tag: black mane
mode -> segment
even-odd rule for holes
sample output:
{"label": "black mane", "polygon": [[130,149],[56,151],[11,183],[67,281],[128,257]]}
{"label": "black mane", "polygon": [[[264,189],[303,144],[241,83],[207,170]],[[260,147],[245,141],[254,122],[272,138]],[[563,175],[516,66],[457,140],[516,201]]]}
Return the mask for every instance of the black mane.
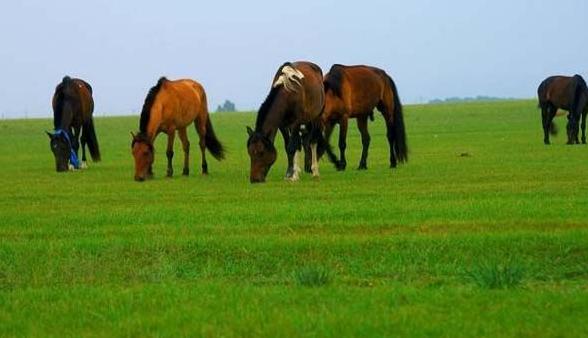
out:
{"label": "black mane", "polygon": [[58,84],[55,91],[55,95],[56,101],[54,113],[54,129],[56,130],[62,128],[63,112],[63,106],[67,97],[67,90],[70,85],[73,84],[72,78],[68,76],[64,76],[61,83]]}
{"label": "black mane", "polygon": [[160,90],[163,83],[169,80],[165,77],[161,77],[158,81],[156,85],[150,89],[144,103],[141,114],[140,119],[140,132],[142,133],[146,132],[147,126],[149,122],[150,118],[151,109],[155,101],[157,95]]}
{"label": "black mane", "polygon": [[255,130],[257,131],[261,130],[263,124],[266,119],[272,105],[276,98],[280,88],[275,88],[273,86],[268,95],[262,104],[258,112],[256,123],[256,127]]}
{"label": "black mane", "polygon": [[343,65],[334,64],[330,69],[324,81],[325,93],[329,90],[333,91],[336,96],[341,97],[342,95],[342,84],[344,76],[343,71]]}

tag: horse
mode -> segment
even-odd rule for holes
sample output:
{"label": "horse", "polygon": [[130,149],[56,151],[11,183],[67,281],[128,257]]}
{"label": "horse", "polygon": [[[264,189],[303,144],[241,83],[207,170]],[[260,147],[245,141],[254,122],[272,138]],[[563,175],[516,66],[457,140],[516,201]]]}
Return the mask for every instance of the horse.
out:
{"label": "horse", "polygon": [[[85,149],[87,144],[93,161],[98,162],[101,158],[99,147],[92,116],[94,108],[94,102],[92,96],[92,88],[86,81],[65,76],[62,80],[56,87],[52,100],[52,105],[54,116],[54,132],[45,131],[50,140],[50,148],[54,155],[57,172],[67,171],[69,169],[87,168],[86,153]],[[82,157],[82,161],[80,164],[77,156],[79,148],[80,134],[81,133]]]}
{"label": "horse", "polygon": [[[335,125],[339,123],[339,140],[340,158],[337,162],[337,170],[346,170],[346,159],[345,155],[348,120],[353,118],[357,119],[357,125],[361,135],[362,149],[361,159],[359,163],[358,170],[367,170],[367,161],[370,138],[368,131],[368,118],[373,121],[375,107],[379,110],[384,117],[387,129],[387,137],[389,145],[389,153],[390,167],[395,168],[398,162],[408,162],[408,151],[404,120],[402,106],[395,83],[385,71],[375,67],[361,65],[349,66],[334,64],[324,78],[325,96],[325,105],[322,116],[322,120],[325,126],[325,137],[328,141]],[[335,157],[334,153],[329,156]]]}
{"label": "horse", "polygon": [[323,74],[319,66],[311,62],[299,61],[297,62],[287,62],[280,66],[273,79],[270,91],[258,112],[254,131],[249,125],[247,129],[248,134],[247,147],[251,162],[250,171],[250,183],[257,183],[264,182],[271,167],[277,159],[277,153],[274,142],[278,129],[282,134],[288,159],[288,167],[286,173],[286,179],[292,181],[299,180],[300,168],[298,162],[298,158],[303,143],[310,145],[312,177],[319,178],[318,155],[327,144],[323,138],[320,118],[324,102]]}
{"label": "horse", "polygon": [[195,81],[186,79],[172,81],[162,76],[155,86],[150,89],[144,103],[140,117],[139,133],[135,134],[131,132],[132,140],[131,147],[135,165],[134,180],[141,181],[153,177],[154,148],[153,143],[160,132],[166,133],[168,137],[166,156],[167,156],[167,177],[173,177],[172,159],[174,154],[173,147],[176,129],[181,142],[184,153],[184,160],[183,175],[189,175],[189,159],[190,143],[188,139],[186,127],[193,122],[199,137],[199,144],[201,152],[201,166],[203,175],[208,175],[208,165],[206,159],[206,148],[219,161],[224,159],[225,153],[224,147],[217,138],[213,129],[208,111],[206,94],[202,85]]}
{"label": "horse", "polygon": [[581,117],[582,139],[582,143],[586,145],[586,117],[588,113],[588,88],[583,78],[579,75],[575,75],[571,77],[563,76],[552,76],[542,81],[538,89],[539,108],[541,108],[542,114],[542,123],[544,134],[544,144],[550,145],[549,134],[555,134],[555,126],[552,122],[559,108],[569,112],[568,116],[567,133],[568,139],[567,144],[580,144],[578,137],[579,131],[578,125]]}

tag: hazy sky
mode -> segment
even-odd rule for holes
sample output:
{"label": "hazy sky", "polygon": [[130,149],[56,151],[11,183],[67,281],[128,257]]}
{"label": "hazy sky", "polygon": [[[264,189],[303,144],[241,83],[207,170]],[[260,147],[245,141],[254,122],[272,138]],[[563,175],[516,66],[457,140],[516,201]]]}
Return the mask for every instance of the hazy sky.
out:
{"label": "hazy sky", "polygon": [[30,116],[51,116],[50,100],[56,84],[67,74],[85,79],[94,87],[97,114],[137,114],[147,92],[163,74],[171,78],[188,77],[200,81],[207,90],[211,111],[226,99],[234,101],[239,109],[257,109],[267,94],[273,74],[284,61],[307,60],[316,62],[327,72],[332,63],[375,65],[388,71],[396,81],[402,100],[406,103],[420,102],[437,97],[483,95],[513,97],[534,97],[538,83],[547,75],[579,73],[588,77],[588,0],[487,0],[349,1],[311,0],[289,1],[177,1],[111,0],[77,1],[17,0],[0,3],[0,113],[5,117]]}

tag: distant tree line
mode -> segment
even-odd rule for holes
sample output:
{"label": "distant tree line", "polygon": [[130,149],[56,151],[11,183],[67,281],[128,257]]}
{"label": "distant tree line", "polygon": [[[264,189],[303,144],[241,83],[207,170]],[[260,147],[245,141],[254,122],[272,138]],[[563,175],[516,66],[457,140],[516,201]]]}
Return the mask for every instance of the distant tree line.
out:
{"label": "distant tree line", "polygon": [[485,96],[477,96],[475,97],[453,97],[442,99],[437,99],[429,100],[427,104],[437,104],[450,103],[471,102],[482,102],[497,101],[514,100],[514,98],[505,98]]}
{"label": "distant tree line", "polygon": [[237,112],[235,104],[229,100],[225,100],[225,101],[222,105],[218,105],[216,112]]}

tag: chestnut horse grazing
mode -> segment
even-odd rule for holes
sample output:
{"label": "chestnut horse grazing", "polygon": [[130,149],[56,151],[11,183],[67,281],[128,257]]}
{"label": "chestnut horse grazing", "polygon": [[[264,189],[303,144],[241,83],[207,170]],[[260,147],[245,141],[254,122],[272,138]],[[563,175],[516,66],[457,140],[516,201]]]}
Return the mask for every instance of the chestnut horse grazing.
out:
{"label": "chestnut horse grazing", "polygon": [[277,157],[277,153],[274,142],[278,129],[282,133],[288,158],[287,180],[295,181],[299,179],[300,168],[298,162],[299,155],[303,142],[310,145],[312,159],[311,170],[314,177],[319,177],[318,153],[326,144],[322,134],[320,117],[324,102],[324,90],[322,80],[322,71],[316,64],[301,61],[292,63],[288,62],[282,65],[274,76],[270,92],[258,111],[255,130],[247,127],[249,137],[247,143],[248,152],[251,160],[250,183],[264,182],[269,171]]}
{"label": "chestnut horse grazing", "polygon": [[[55,158],[56,168],[57,172],[66,171],[70,169],[86,168],[86,156],[85,147],[88,146],[93,161],[97,162],[101,159],[99,148],[92,117],[94,106],[94,102],[92,96],[92,88],[88,83],[80,79],[73,79],[66,75],[57,86],[52,99],[52,106],[54,114],[54,129],[53,133],[46,132],[50,139],[50,146]],[[80,133],[81,134],[82,156],[82,163],[80,164],[77,156],[79,148]]]}
{"label": "chestnut horse grazing", "polygon": [[155,86],[151,88],[145,100],[140,119],[140,130],[138,134],[132,134],[132,151],[135,163],[135,181],[142,181],[153,176],[152,166],[154,159],[154,149],[153,144],[155,139],[160,132],[168,134],[167,155],[168,164],[167,169],[167,176],[171,177],[173,173],[172,163],[175,132],[177,130],[183,147],[184,155],[184,162],[183,175],[189,175],[189,158],[190,142],[188,141],[186,127],[193,122],[200,139],[199,143],[202,157],[202,174],[208,174],[208,168],[205,153],[206,147],[217,160],[222,160],[224,156],[223,146],[215,136],[208,112],[206,95],[204,89],[199,83],[188,79],[171,81],[162,76]]}
{"label": "chestnut horse grazing", "polygon": [[390,151],[390,167],[396,167],[398,162],[406,162],[408,158],[408,153],[402,107],[394,81],[385,71],[374,67],[364,66],[347,66],[335,64],[324,77],[325,93],[325,105],[322,118],[325,125],[325,137],[328,141],[335,124],[340,124],[339,139],[340,158],[338,162],[338,170],[344,170],[346,166],[346,160],[345,155],[348,120],[352,118],[356,118],[361,137],[363,148],[361,158],[358,169],[367,169],[367,160],[370,137],[367,126],[368,118],[373,119],[373,111],[376,107],[382,114],[385,120]]}
{"label": "chestnut horse grazing", "polygon": [[555,76],[549,77],[542,82],[538,89],[539,106],[542,111],[542,122],[544,133],[544,144],[550,144],[549,133],[555,134],[553,120],[559,108],[569,112],[568,116],[567,133],[568,139],[567,144],[580,144],[578,137],[579,131],[578,125],[581,117],[582,139],[582,143],[586,144],[586,137],[585,133],[586,125],[586,117],[588,113],[588,88],[583,78],[579,74],[572,77],[560,76]]}

